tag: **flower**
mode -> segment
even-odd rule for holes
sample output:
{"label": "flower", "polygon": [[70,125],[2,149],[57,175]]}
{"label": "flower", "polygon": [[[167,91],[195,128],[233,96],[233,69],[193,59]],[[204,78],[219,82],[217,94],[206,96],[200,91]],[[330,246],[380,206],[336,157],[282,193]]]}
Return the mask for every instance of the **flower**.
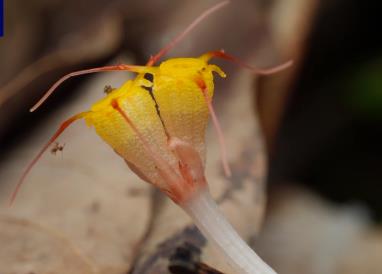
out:
{"label": "flower", "polygon": [[[212,98],[214,89],[213,72],[217,72],[220,76],[225,77],[224,72],[215,65],[208,64],[208,58],[203,56],[198,58],[181,58],[171,59],[162,63],[157,67],[148,67],[133,80],[128,81],[121,87],[114,90],[103,99],[95,103],[83,117],[88,125],[94,127],[98,135],[113,148],[115,152],[123,158],[132,170],[142,179],[156,186],[171,197],[177,203],[181,203],[189,199],[199,188],[207,186],[204,177],[205,150],[205,134],[208,121],[208,101]],[[145,73],[152,74],[153,78],[152,82],[144,78]]]}

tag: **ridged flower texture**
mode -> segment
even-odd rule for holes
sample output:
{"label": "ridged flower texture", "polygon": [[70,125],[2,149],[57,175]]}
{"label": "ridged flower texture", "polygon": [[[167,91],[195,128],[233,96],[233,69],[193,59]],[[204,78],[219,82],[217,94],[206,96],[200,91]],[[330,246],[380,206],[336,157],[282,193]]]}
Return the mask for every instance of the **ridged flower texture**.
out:
{"label": "ridged flower texture", "polygon": [[[98,135],[113,148],[116,153],[123,157],[130,168],[142,179],[156,186],[170,197],[175,203],[182,203],[188,200],[201,188],[207,187],[204,172],[206,148],[205,143],[205,136],[209,114],[209,107],[214,91],[214,72],[225,78],[224,72],[216,65],[208,64],[209,55],[204,55],[198,58],[178,58],[165,61],[157,67],[141,67],[136,71],[140,72],[135,79],[127,81],[124,85],[108,94],[105,98],[95,103],[90,110],[82,115],[88,125],[94,127]],[[152,82],[144,78],[145,74],[152,74]]]}

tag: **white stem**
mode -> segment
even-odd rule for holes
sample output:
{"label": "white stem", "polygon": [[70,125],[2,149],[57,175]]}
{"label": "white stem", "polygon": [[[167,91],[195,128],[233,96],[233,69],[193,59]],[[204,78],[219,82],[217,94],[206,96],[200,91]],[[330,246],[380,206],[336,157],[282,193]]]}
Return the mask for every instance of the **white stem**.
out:
{"label": "white stem", "polygon": [[182,204],[182,208],[189,214],[202,233],[224,258],[227,262],[237,274],[276,274],[276,272],[263,261],[243,240],[229,223],[220,211],[216,203],[212,198],[207,188],[195,194],[195,196],[187,202]]}

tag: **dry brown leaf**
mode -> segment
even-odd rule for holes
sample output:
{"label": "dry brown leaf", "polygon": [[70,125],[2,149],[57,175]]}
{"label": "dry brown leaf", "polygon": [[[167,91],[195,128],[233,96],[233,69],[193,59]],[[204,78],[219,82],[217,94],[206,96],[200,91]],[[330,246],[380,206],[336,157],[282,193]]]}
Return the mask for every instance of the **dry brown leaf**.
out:
{"label": "dry brown leaf", "polygon": [[89,263],[65,237],[56,232],[25,219],[4,216],[0,216],[0,242],[2,247],[0,250],[0,272],[8,274],[28,274],[32,273],[47,274],[55,274],[62,273],[64,268],[66,273],[77,274],[95,274],[97,273]]}

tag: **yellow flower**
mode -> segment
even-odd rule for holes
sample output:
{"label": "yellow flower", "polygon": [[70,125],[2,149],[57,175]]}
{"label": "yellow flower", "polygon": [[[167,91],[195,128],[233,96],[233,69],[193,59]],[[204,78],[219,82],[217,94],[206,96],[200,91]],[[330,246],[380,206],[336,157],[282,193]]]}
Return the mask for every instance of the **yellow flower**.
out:
{"label": "yellow flower", "polygon": [[[134,79],[125,83],[122,87],[114,90],[103,99],[93,105],[90,110],[83,115],[87,124],[94,127],[98,135],[115,150],[138,176],[146,181],[155,185],[165,192],[177,203],[182,202],[192,196],[195,191],[202,186],[206,185],[203,174],[205,157],[205,135],[208,119],[208,108],[206,99],[203,92],[211,99],[214,91],[213,72],[218,72],[222,77],[226,76],[217,66],[208,64],[206,58],[203,56],[199,58],[182,58],[172,59],[164,62],[158,67],[149,67]],[[146,72],[153,75],[153,83],[143,77]]]}
{"label": "yellow flower", "polygon": [[[216,128],[220,131],[211,102],[214,90],[213,73],[217,72],[221,77],[225,77],[224,73],[217,65],[207,64],[212,54],[206,54],[198,58],[178,58],[165,61],[156,67],[150,66],[133,66],[123,65],[106,67],[76,72],[61,78],[46,94],[36,106],[42,103],[58,85],[70,77],[93,72],[120,69],[132,71],[138,73],[135,79],[128,81],[118,89],[114,89],[104,98],[93,105],[88,111],[77,114],[65,121],[49,141],[27,167],[21,177],[11,198],[12,204],[19,189],[30,170],[46,150],[71,123],[81,118],[85,119],[87,125],[94,127],[98,135],[113,148],[115,152],[123,158],[131,169],[142,179],[156,186],[164,192],[176,203],[183,203],[192,197],[197,190],[207,186],[204,176],[205,150],[205,134],[208,121],[208,114],[211,113]],[[153,78],[152,82],[144,78],[145,74],[151,74]],[[218,138],[222,144],[222,138]]]}

